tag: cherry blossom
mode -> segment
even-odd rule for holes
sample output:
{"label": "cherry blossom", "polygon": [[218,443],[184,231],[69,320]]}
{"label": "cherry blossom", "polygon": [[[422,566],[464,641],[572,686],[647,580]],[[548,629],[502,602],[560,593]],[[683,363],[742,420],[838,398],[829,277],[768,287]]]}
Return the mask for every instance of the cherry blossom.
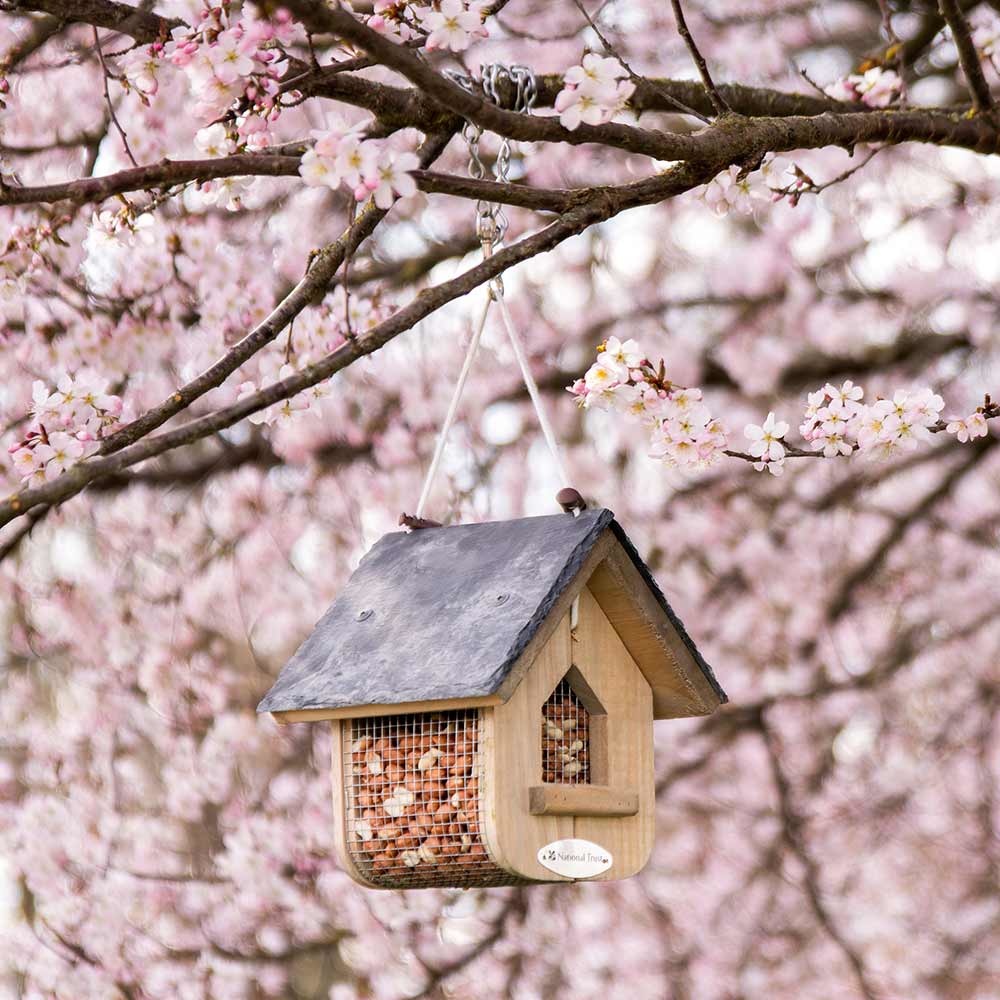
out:
{"label": "cherry blossom", "polygon": [[464,0],[440,0],[437,7],[418,8],[419,23],[427,35],[426,46],[428,50],[445,49],[455,52],[461,52],[468,48],[476,39],[488,37],[488,31],[483,25],[485,5],[477,2],[466,4]]}
{"label": "cherry blossom", "polygon": [[788,431],[789,425],[783,421],[775,421],[774,412],[769,412],[762,425],[748,424],[743,431],[749,443],[749,454],[760,461],[754,462],[754,467],[758,472],[765,469],[773,475],[782,475],[785,450],[781,440]]}
{"label": "cherry blossom", "polygon": [[228,129],[221,123],[216,123],[198,131],[195,137],[195,145],[207,157],[218,157],[227,155],[233,152],[235,148],[235,144],[230,137]]}
{"label": "cherry blossom", "polygon": [[564,87],[556,97],[554,108],[560,113],[560,121],[567,129],[574,130],[582,123],[597,125],[609,121],[624,108],[636,88],[631,81],[622,78],[628,74],[615,58],[603,58],[593,53],[586,53],[581,64],[570,68],[564,76]]}
{"label": "cherry blossom", "polygon": [[1000,51],[1000,19],[993,17],[988,24],[983,24],[977,27],[973,34],[973,41],[979,51],[987,58],[994,62]]}
{"label": "cherry blossom", "polygon": [[400,150],[390,143],[377,140],[366,140],[350,130],[343,132],[335,129],[315,133],[316,144],[303,156],[299,172],[306,184],[336,189],[345,184],[351,188],[357,201],[364,201],[371,197],[379,208],[388,209],[397,197],[409,197],[416,193],[416,183],[408,172],[419,167],[418,157],[409,150]]}
{"label": "cherry blossom", "polygon": [[838,100],[860,102],[872,108],[885,108],[896,102],[902,93],[903,84],[897,73],[893,70],[877,66],[858,74],[852,74],[824,88],[830,96]]}
{"label": "cherry blossom", "polygon": [[985,437],[988,433],[988,424],[982,413],[978,411],[964,418],[950,420],[947,424],[946,429],[949,434],[954,434],[960,442],[964,443],[980,437]]}

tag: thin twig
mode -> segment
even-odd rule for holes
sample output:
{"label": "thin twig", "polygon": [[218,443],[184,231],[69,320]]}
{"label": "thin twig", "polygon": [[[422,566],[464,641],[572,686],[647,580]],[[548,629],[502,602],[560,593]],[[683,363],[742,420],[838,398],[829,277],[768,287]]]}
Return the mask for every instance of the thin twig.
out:
{"label": "thin twig", "polygon": [[684,113],[692,116],[707,124],[711,120],[698,111],[674,97],[661,87],[655,81],[637,74],[623,56],[610,42],[602,32],[585,8],[580,0],[573,0],[575,5],[584,17],[607,53],[616,58],[629,75],[631,81],[638,87],[645,84],[655,90],[668,103]]}
{"label": "thin twig", "polygon": [[24,521],[0,547],[0,562],[15,552],[19,546],[30,534],[36,525],[52,510],[52,506],[41,506],[29,512]]}
{"label": "thin twig", "polygon": [[717,115],[724,115],[732,111],[717,89],[714,83],[705,60],[697,46],[686,23],[680,0],[670,0],[677,24],[678,31],[685,43],[694,62]]}
{"label": "thin twig", "polygon": [[95,46],[102,69],[103,79],[103,88],[105,99],[110,117],[121,138],[124,149],[134,168],[139,166],[130,148],[126,134],[117,117],[111,98],[108,82],[110,74],[101,47],[97,27],[93,27],[93,33]]}
{"label": "thin twig", "polygon": [[[349,245],[344,256],[342,287],[344,292],[344,304],[345,336],[349,339],[354,339],[354,332],[352,328],[350,314],[350,267],[352,259],[352,253]],[[349,210],[348,223],[349,227],[354,225],[357,206],[357,202],[353,195],[349,193]]]}
{"label": "thin twig", "polygon": [[939,0],[940,13],[949,26],[972,97],[973,109],[976,113],[989,112],[993,107],[993,99],[971,36],[968,23],[956,0]]}

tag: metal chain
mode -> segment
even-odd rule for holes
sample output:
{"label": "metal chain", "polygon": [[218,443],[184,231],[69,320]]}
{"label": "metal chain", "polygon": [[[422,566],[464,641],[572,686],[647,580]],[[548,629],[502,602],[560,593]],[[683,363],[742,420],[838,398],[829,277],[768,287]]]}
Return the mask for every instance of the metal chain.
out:
{"label": "metal chain", "polygon": [[[491,304],[496,303],[545,439],[562,482],[568,484],[568,478],[553,428],[547,419],[537,386],[530,370],[525,346],[515,327],[505,300],[502,278],[498,276],[489,282],[487,295],[479,321],[474,329],[422,489],[416,511],[417,520],[422,518],[443,454],[451,427],[456,419],[459,403],[484,331]],[[530,114],[537,97],[537,83],[533,72],[529,67],[518,65],[508,67],[495,62],[482,67],[481,89],[486,98],[498,106],[502,106],[505,93],[512,89],[514,94],[512,111]],[[488,257],[502,243],[508,228],[508,221],[500,204],[479,200],[476,205],[476,232],[482,246],[484,257]],[[468,172],[473,179],[482,180],[487,174],[480,154],[480,144],[483,128],[466,119],[462,132],[469,151]],[[500,147],[493,168],[494,179],[499,183],[508,183],[512,149],[510,139],[501,135]],[[466,75],[449,71],[447,75],[471,94],[477,92],[476,81]]]}
{"label": "metal chain", "polygon": [[[521,65],[506,66],[498,62],[482,66],[480,86],[485,98],[499,107],[503,107],[507,95],[512,89],[514,96],[510,110],[530,115],[537,98],[537,83],[534,73],[529,67]],[[476,205],[476,231],[487,255],[503,242],[509,224],[502,207],[495,203],[479,200]],[[485,178],[486,170],[480,155],[479,146],[483,131],[481,127],[467,120],[464,125],[462,134],[469,151],[469,176],[480,181]],[[500,146],[493,167],[494,179],[500,183],[507,183],[513,148],[508,137],[500,136]],[[448,72],[448,76],[470,93],[477,93],[477,83],[471,76],[455,72]]]}

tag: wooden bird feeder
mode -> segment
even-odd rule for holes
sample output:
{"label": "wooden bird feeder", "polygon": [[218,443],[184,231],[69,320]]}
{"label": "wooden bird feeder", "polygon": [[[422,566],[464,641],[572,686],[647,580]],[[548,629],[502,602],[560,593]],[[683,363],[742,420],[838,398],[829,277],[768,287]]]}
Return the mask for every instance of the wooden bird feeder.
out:
{"label": "wooden bird feeder", "polygon": [[332,720],[335,841],[343,867],[365,886],[385,888],[462,887],[629,877],[641,870],[651,852],[654,833],[653,720],[711,714],[727,698],[611,512],[590,510],[579,513],[390,533],[374,546],[258,707],[282,722]]}

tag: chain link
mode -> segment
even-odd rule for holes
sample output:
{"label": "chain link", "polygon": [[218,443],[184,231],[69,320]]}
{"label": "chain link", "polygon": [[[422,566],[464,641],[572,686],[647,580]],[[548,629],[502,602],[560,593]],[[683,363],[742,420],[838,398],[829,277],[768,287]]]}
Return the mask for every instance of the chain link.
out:
{"label": "chain link", "polygon": [[[509,92],[513,91],[512,111],[530,115],[537,98],[537,83],[534,73],[529,67],[521,65],[506,66],[498,62],[482,66],[479,86],[488,101],[503,108]],[[487,256],[504,241],[509,224],[501,205],[480,199],[476,205],[476,232]],[[468,171],[471,178],[482,181],[487,174],[480,153],[480,142],[483,132],[481,127],[467,120],[463,128],[462,134],[469,151]],[[510,139],[501,135],[499,150],[493,166],[493,177],[499,183],[508,183],[512,149]],[[470,93],[477,93],[477,81],[467,75],[449,71],[448,76]],[[490,285],[502,294],[502,285],[498,279]]]}

